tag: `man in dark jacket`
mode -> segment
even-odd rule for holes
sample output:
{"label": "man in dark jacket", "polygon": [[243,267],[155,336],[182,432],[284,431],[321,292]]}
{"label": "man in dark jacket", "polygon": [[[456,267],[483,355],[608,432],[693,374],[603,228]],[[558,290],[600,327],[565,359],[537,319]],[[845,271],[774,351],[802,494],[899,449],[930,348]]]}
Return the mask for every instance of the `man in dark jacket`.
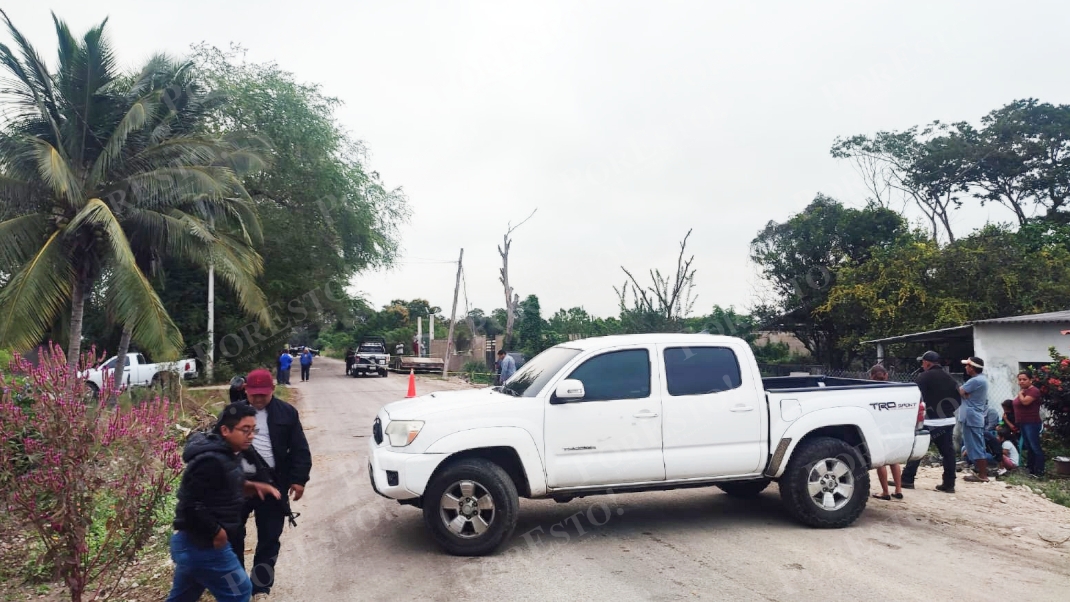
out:
{"label": "man in dark jacket", "polygon": [[246,495],[255,495],[261,498],[280,498],[278,490],[268,484],[245,481],[237,455],[251,446],[256,431],[255,410],[243,403],[229,405],[221,415],[214,434],[194,434],[184,449],[183,460],[186,464],[178,492],[174,527],[176,531],[171,540],[171,555],[176,567],[168,602],[197,602],[206,588],[221,602],[246,602],[251,594],[252,585],[232,548],[228,545],[240,532]]}
{"label": "man in dark jacket", "polygon": [[[954,493],[956,476],[955,468],[957,457],[953,443],[953,433],[956,421],[956,413],[962,403],[958,384],[951,375],[942,368],[940,355],[933,351],[928,351],[918,359],[922,362],[923,372],[917,377],[916,383],[921,393],[921,400],[926,404],[924,426],[930,431],[931,439],[941,454],[943,466],[943,482],[935,488],[944,493]],[[914,480],[921,460],[908,462],[902,474],[902,487],[914,489]]]}
{"label": "man in dark jacket", "polygon": [[[274,383],[269,370],[256,369],[246,376],[246,392],[249,405],[254,410],[257,432],[251,446],[270,470],[271,481],[295,502],[302,498],[305,485],[309,479],[312,462],[309,447],[300,422],[298,411],[291,405],[273,396]],[[280,549],[280,539],[286,520],[290,513],[288,499],[253,499],[245,505],[243,518],[247,519],[250,514],[254,514],[257,533],[257,543],[251,572],[254,596],[269,594],[274,582],[274,568]],[[241,556],[244,551],[245,519],[239,534],[233,542],[236,552]]]}

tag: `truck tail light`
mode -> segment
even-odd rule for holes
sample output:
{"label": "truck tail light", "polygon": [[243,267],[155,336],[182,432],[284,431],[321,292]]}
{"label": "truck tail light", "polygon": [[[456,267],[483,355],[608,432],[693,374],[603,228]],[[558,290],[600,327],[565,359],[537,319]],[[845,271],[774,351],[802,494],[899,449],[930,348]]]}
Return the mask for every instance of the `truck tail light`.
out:
{"label": "truck tail light", "polygon": [[925,410],[925,406],[924,402],[919,402],[918,409],[917,420],[915,429],[920,430],[924,427]]}

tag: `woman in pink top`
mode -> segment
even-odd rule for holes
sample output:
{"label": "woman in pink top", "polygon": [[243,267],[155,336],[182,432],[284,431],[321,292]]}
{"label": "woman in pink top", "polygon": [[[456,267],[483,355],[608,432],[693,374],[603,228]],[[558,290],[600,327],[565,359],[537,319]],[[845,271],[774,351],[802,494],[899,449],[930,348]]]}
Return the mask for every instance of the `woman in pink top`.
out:
{"label": "woman in pink top", "polygon": [[1027,372],[1021,372],[1017,375],[1020,391],[1013,401],[1014,418],[1016,426],[1020,429],[1024,451],[1029,451],[1025,466],[1033,477],[1042,477],[1044,473],[1045,458],[1041,447],[1040,436],[1042,423],[1040,415],[1041,391],[1034,385],[1030,376]]}

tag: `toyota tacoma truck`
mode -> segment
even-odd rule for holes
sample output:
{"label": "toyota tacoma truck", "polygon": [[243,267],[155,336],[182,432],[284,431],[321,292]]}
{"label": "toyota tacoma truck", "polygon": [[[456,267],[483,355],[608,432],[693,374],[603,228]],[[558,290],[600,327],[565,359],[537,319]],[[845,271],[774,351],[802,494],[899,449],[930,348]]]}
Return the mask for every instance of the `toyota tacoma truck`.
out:
{"label": "toyota tacoma truck", "polygon": [[386,340],[382,337],[376,336],[372,337],[366,337],[361,341],[355,354],[354,363],[351,368],[350,375],[355,377],[370,374],[377,374],[381,377],[387,377],[390,357],[386,350]]}
{"label": "toyota tacoma truck", "polygon": [[187,359],[174,362],[162,363],[149,363],[141,353],[131,352],[126,355],[121,378],[115,374],[117,367],[117,357],[113,356],[99,366],[83,371],[81,376],[86,379],[87,385],[94,395],[102,388],[105,375],[109,374],[116,381],[116,385],[121,387],[140,386],[153,386],[159,384],[163,372],[169,372],[179,375],[186,380],[197,377],[196,361],[192,359]]}
{"label": "toyota tacoma truck", "polygon": [[916,385],[817,376],[762,378],[749,345],[741,339],[709,335],[658,334],[614,336],[573,341],[550,348],[529,361],[500,387],[435,393],[384,405],[373,422],[369,448],[371,486],[378,494],[421,509],[433,538],[450,554],[481,555],[493,552],[509,538],[517,522],[519,498],[567,500],[597,494],[715,486],[732,496],[755,497],[774,480],[789,514],[805,525],[824,528],[846,527],[858,518],[869,498],[869,468],[921,458],[928,451],[930,436],[923,426],[924,408]]}

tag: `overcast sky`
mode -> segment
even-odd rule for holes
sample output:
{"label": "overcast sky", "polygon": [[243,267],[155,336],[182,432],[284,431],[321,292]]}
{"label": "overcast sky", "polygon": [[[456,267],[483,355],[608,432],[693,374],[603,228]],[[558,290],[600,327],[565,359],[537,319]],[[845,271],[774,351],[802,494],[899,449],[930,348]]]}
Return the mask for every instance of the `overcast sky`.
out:
{"label": "overcast sky", "polygon": [[[829,157],[835,137],[941,121],[974,120],[1016,98],[1035,97],[1051,103],[1070,103],[1070,84],[1064,65],[1070,6],[1059,2],[765,2],[761,3],[665,2],[307,2],[191,0],[176,4],[123,0],[18,2],[4,9],[49,59],[56,55],[50,8],[79,32],[106,16],[122,64],[133,67],[156,50],[184,54],[192,43],[244,45],[252,61],[273,61],[345,102],[338,118],[370,150],[370,165],[388,185],[404,187],[414,215],[401,234],[405,258],[394,271],[357,277],[352,284],[378,306],[394,298],[426,298],[449,314],[456,267],[448,264],[464,246],[468,305],[489,311],[504,304],[496,249],[508,224],[539,210],[515,235],[510,261],[512,281],[519,295],[538,294],[545,318],[560,307],[583,306],[596,315],[616,315],[615,285],[623,283],[621,264],[635,271],[673,268],[679,239],[692,227],[699,314],[716,304],[746,309],[760,283],[748,256],[748,244],[763,225],[803,209],[818,191],[860,207],[866,192],[850,166]],[[989,221],[1010,221],[1010,213],[988,207],[956,218],[962,229]]]}

